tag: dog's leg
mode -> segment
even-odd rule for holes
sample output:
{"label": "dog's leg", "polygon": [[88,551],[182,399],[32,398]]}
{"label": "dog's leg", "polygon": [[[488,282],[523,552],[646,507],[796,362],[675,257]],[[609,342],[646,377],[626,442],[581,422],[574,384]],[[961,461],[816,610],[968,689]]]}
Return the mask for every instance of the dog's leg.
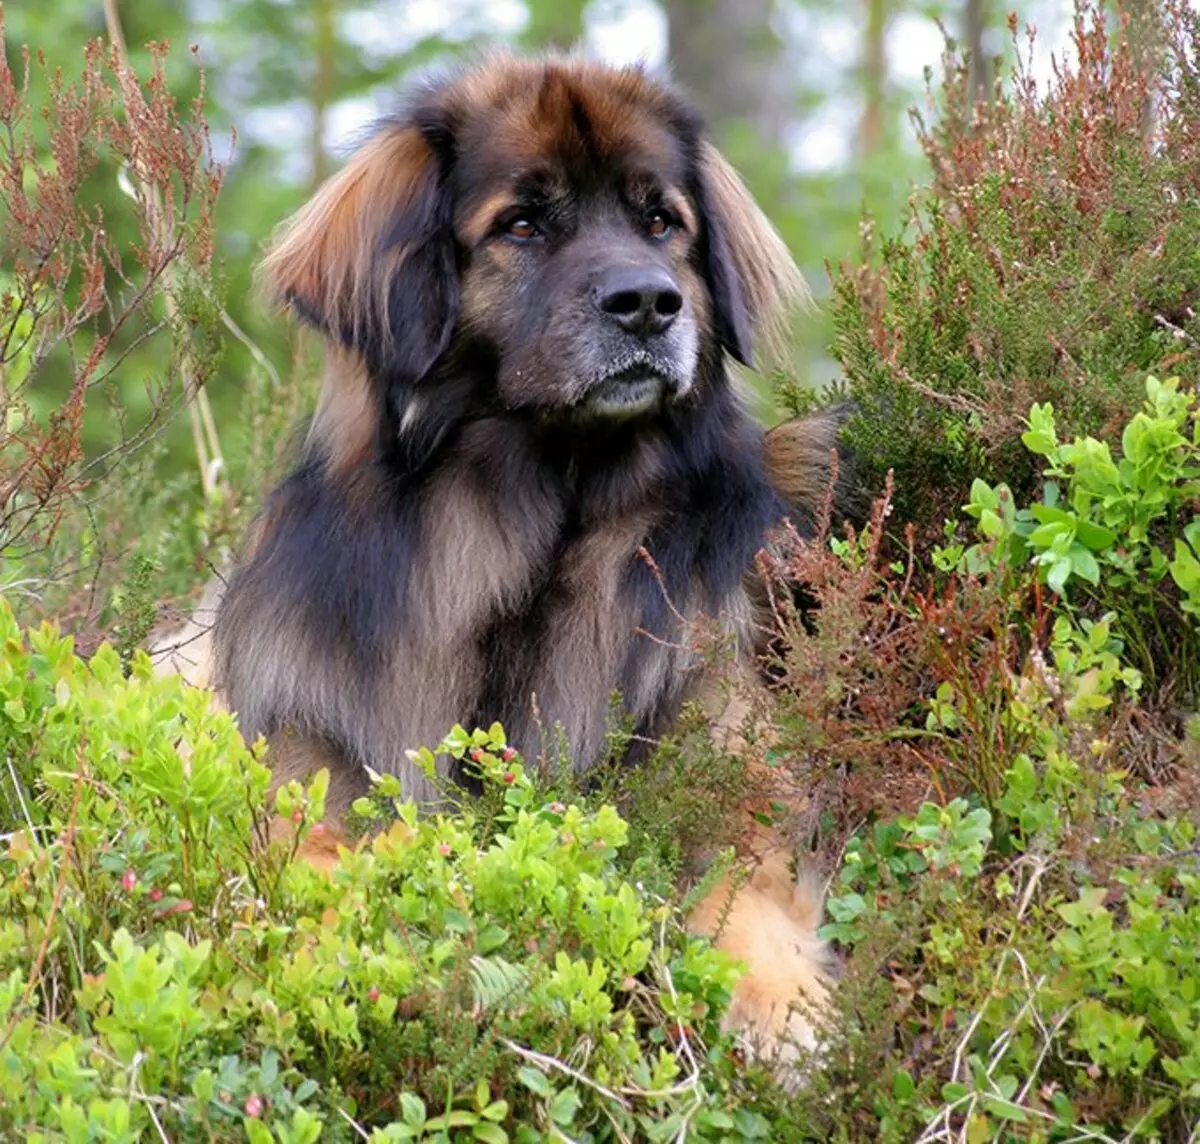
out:
{"label": "dog's leg", "polygon": [[[778,1080],[789,1089],[800,1081],[794,1064],[801,1051],[817,1048],[819,1019],[827,1007],[832,984],[828,946],[817,936],[823,911],[822,885],[815,871],[793,865],[795,852],[782,826],[766,826],[759,816],[781,802],[786,811],[800,809],[804,796],[779,771],[750,758],[752,792],[739,808],[738,864],[709,891],[692,912],[688,923],[694,932],[714,938],[716,946],[745,963],[748,969],[737,985],[724,1025],[737,1034],[748,1054],[773,1065]],[[749,749],[741,733],[752,715],[752,694],[757,685],[745,670],[733,682],[735,690],[712,723],[714,739],[725,750],[745,755]],[[713,710],[715,692],[701,699]]]}

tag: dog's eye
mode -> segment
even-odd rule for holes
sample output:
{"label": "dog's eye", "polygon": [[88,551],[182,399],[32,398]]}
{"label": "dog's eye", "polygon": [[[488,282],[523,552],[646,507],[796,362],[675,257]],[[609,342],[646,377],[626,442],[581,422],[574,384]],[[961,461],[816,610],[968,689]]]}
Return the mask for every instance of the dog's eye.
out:
{"label": "dog's eye", "polygon": [[647,221],[647,229],[651,237],[660,240],[665,240],[673,233],[674,227],[670,218],[663,211],[655,211],[650,214]]}
{"label": "dog's eye", "polygon": [[504,234],[509,238],[517,242],[526,242],[540,235],[538,227],[526,217],[520,216],[504,224]]}

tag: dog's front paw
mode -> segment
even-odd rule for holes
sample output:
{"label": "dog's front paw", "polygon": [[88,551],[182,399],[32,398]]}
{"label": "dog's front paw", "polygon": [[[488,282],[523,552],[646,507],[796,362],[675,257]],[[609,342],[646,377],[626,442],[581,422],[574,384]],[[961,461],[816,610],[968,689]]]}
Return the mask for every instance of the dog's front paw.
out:
{"label": "dog's front paw", "polygon": [[746,1055],[769,1066],[783,1087],[793,1090],[800,1081],[799,1057],[818,1048],[820,1027],[827,1010],[832,983],[827,945],[816,935],[821,915],[821,896],[815,885],[803,878],[798,884],[788,873],[785,860],[763,862],[730,899],[730,878],[723,879],[695,910],[690,923],[697,932],[716,937],[715,945],[749,966],[737,986],[723,1025],[735,1034]]}

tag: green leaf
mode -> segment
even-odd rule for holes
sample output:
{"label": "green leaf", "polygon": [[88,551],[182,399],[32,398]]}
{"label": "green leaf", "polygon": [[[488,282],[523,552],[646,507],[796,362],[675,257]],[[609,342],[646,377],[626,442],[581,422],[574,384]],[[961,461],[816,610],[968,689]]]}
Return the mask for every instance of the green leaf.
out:
{"label": "green leaf", "polygon": [[1086,549],[1077,545],[1072,548],[1070,556],[1072,570],[1074,574],[1094,585],[1099,583],[1100,577],[1100,568],[1094,556]]}
{"label": "green leaf", "polygon": [[1053,561],[1047,574],[1047,584],[1057,594],[1061,595],[1072,572],[1072,564],[1070,559],[1066,557],[1061,557]]}
{"label": "green leaf", "polygon": [[997,511],[999,507],[999,495],[985,482],[978,478],[973,481],[970,492],[970,502],[965,509],[972,515],[977,516],[981,510]]}
{"label": "green leaf", "polygon": [[509,1108],[508,1102],[504,1100],[498,1100],[490,1103],[482,1110],[481,1115],[487,1120],[499,1123],[504,1120],[508,1114]]}
{"label": "green leaf", "polygon": [[549,1115],[556,1125],[563,1127],[569,1126],[582,1105],[581,1100],[574,1088],[568,1088],[557,1093],[551,1101],[549,1107]]}
{"label": "green leaf", "polygon": [[1029,1117],[1023,1108],[1007,1100],[987,1094],[982,1094],[982,1102],[988,1111],[998,1118],[1015,1123],[1025,1123]]}
{"label": "green leaf", "polygon": [[970,1117],[966,1126],[966,1138],[967,1144],[984,1144],[991,1139],[991,1126],[986,1116],[981,1113],[975,1113]]}
{"label": "green leaf", "polygon": [[552,1084],[544,1073],[539,1070],[529,1066],[522,1066],[518,1071],[517,1075],[522,1084],[537,1096],[548,1099],[553,1095],[554,1091]]}
{"label": "green leaf", "polygon": [[427,1115],[424,1103],[419,1097],[404,1091],[400,1096],[401,1112],[404,1123],[416,1129],[420,1129],[425,1123]]}
{"label": "green leaf", "polygon": [[893,1095],[898,1102],[907,1103],[916,1093],[915,1083],[910,1073],[904,1069],[899,1069],[893,1077]]}
{"label": "green leaf", "polygon": [[486,955],[503,946],[509,937],[509,931],[498,925],[490,924],[481,929],[476,936],[476,952],[481,955]]}
{"label": "green leaf", "polygon": [[268,1089],[273,1087],[278,1077],[278,1068],[279,1058],[276,1050],[268,1048],[263,1051],[260,1067],[260,1081],[263,1088]]}
{"label": "green leaf", "polygon": [[247,1117],[243,1119],[243,1123],[249,1144],[275,1144],[272,1134],[269,1128],[259,1120]]}
{"label": "green leaf", "polygon": [[1115,543],[1117,535],[1113,530],[1084,519],[1076,519],[1076,539],[1093,552],[1101,552],[1109,548]]}
{"label": "green leaf", "polygon": [[488,1123],[480,1123],[473,1128],[473,1137],[487,1144],[508,1144],[509,1138],[505,1130],[496,1124]]}
{"label": "green leaf", "polygon": [[1073,530],[1071,522],[1054,521],[1042,525],[1032,531],[1026,539],[1030,547],[1043,551],[1052,547],[1056,541],[1063,537],[1069,537],[1073,535]]}
{"label": "green leaf", "polygon": [[762,1140],[769,1139],[771,1135],[771,1126],[762,1115],[747,1109],[739,1108],[732,1113],[736,1129],[745,1139],[756,1140]]}
{"label": "green leaf", "polygon": [[1058,447],[1053,407],[1050,403],[1032,405],[1028,422],[1029,430],[1022,434],[1021,440],[1029,451],[1039,456],[1052,457]]}

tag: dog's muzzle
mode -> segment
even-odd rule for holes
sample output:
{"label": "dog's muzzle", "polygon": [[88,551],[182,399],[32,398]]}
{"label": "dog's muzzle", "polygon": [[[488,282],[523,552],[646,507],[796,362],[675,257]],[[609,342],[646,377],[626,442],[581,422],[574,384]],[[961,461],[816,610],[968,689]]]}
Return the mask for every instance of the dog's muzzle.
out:
{"label": "dog's muzzle", "polygon": [[624,370],[603,380],[592,389],[583,403],[583,411],[591,415],[608,419],[626,419],[655,411],[677,391],[678,387],[671,379],[648,367],[639,366]]}

